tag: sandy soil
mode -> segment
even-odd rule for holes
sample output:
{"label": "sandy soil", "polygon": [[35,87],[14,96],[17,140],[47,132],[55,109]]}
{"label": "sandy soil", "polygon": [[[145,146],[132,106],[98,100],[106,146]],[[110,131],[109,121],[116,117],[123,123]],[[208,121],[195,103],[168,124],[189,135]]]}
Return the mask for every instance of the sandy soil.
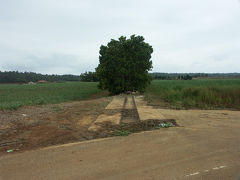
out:
{"label": "sandy soil", "polygon": [[147,101],[146,103],[143,99],[145,98],[142,96],[136,96],[135,101],[136,101],[136,105],[138,110],[140,120],[145,121],[143,120],[154,119],[165,119],[165,118],[162,113],[161,109],[157,109],[151,106],[147,105]]}
{"label": "sandy soil", "polygon": [[10,111],[0,112],[0,156],[6,154],[6,151],[10,149],[14,149],[15,153],[20,152],[31,149],[35,149],[48,146],[57,144],[61,144],[78,141],[82,141],[87,139],[91,139],[87,132],[88,127],[93,123],[112,99],[111,97],[98,99],[75,102],[41,106],[23,107],[16,111]]}
{"label": "sandy soil", "polygon": [[[127,137],[113,137],[104,139],[85,141],[78,143],[67,144],[58,146],[51,146],[46,148],[20,153],[10,153],[6,154],[5,150],[16,145],[3,146],[0,161],[0,179],[71,179],[207,179],[211,180],[218,179],[236,179],[240,177],[240,111],[216,110],[185,110],[155,109],[151,107],[154,111],[158,111],[164,118],[171,119],[175,119],[180,126],[172,128],[149,131],[133,134]],[[8,141],[20,140],[23,145],[19,147],[20,151],[31,149],[31,147],[37,148],[67,142],[80,141],[85,131],[89,126],[89,122],[93,123],[106,109],[107,105],[111,100],[111,98],[102,98],[104,99],[63,104],[51,111],[49,111],[53,105],[42,107],[30,107],[21,109],[15,112],[1,112],[1,142],[7,138]],[[109,115],[118,113],[113,108]],[[120,100],[123,104],[124,108],[124,101]],[[80,112],[81,116],[76,113]],[[55,128],[59,126],[63,128]],[[59,110],[59,107],[64,109]]]}

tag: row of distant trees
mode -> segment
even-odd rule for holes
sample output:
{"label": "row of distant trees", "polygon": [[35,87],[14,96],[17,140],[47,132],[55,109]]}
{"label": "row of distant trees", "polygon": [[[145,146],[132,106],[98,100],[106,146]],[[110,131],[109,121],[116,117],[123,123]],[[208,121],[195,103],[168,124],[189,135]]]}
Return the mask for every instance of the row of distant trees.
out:
{"label": "row of distant trees", "polygon": [[240,77],[240,73],[150,73],[152,78],[152,79],[169,80],[191,80],[193,78],[238,78]]}
{"label": "row of distant trees", "polygon": [[161,80],[192,80],[192,76],[188,75],[189,74],[185,75],[172,76],[168,75],[156,75],[158,76],[151,74],[152,79],[158,80],[156,79]]}
{"label": "row of distant trees", "polygon": [[[96,75],[96,72],[86,72],[79,75],[44,75],[39,73],[29,72],[8,71],[2,72],[0,70],[0,83],[21,83],[36,82],[40,80],[45,80],[49,82],[70,81],[96,82],[99,81]],[[209,74],[205,73],[150,73],[150,75],[151,79],[156,80],[154,79],[165,80],[190,80],[193,78],[207,78],[230,77],[234,78],[235,77],[240,77],[240,73],[213,73]]]}
{"label": "row of distant trees", "polygon": [[44,80],[50,82],[69,81],[82,81],[91,82],[98,81],[96,77],[96,76],[95,72],[87,72],[83,73],[80,75],[44,75],[39,73],[29,72],[8,71],[2,72],[0,71],[0,83],[21,83],[36,82],[42,80]]}
{"label": "row of distant trees", "polygon": [[88,82],[95,82],[99,81],[96,75],[96,72],[89,72],[91,71],[83,73],[80,75],[80,77],[81,81]]}

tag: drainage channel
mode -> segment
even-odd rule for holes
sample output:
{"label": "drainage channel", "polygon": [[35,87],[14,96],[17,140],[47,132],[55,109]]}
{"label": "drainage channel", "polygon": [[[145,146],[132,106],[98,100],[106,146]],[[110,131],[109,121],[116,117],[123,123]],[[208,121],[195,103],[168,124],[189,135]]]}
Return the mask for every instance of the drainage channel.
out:
{"label": "drainage channel", "polygon": [[123,107],[121,113],[121,118],[120,123],[127,123],[138,122],[140,121],[138,112],[137,110],[135,101],[134,96],[126,96],[124,100]]}
{"label": "drainage channel", "polygon": [[138,111],[135,100],[134,96],[132,96],[132,99],[135,110],[136,108],[137,120],[140,121],[140,117]]}

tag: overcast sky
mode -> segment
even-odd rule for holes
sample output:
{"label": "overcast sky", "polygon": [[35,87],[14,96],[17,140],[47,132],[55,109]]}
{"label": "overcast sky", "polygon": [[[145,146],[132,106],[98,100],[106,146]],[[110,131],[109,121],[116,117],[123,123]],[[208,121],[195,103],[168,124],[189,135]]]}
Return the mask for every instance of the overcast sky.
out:
{"label": "overcast sky", "polygon": [[118,1],[109,0],[0,0],[0,71],[30,71],[51,74],[79,74],[86,71],[94,71],[98,63],[99,49],[101,44],[105,45],[112,39],[116,39],[123,35],[128,37],[133,34],[144,36],[146,42],[153,46],[154,52],[152,56],[153,66],[153,72],[240,72],[240,0],[116,0]]}

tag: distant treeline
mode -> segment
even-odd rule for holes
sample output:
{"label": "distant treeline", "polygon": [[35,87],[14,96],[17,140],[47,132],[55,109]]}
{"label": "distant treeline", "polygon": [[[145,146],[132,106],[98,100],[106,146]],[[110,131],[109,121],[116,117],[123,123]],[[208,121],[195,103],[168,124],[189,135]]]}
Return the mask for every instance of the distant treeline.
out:
{"label": "distant treeline", "polygon": [[95,72],[87,72],[83,73],[80,75],[44,75],[39,73],[29,72],[7,71],[3,72],[0,71],[0,83],[20,83],[37,82],[41,80],[44,80],[50,82],[69,81],[85,81],[90,82],[97,81],[97,79],[95,75]]}
{"label": "distant treeline", "polygon": [[84,72],[86,73],[82,73],[80,76],[81,81],[88,82],[97,82],[98,80],[97,76],[96,78],[96,73],[94,72]]}
{"label": "distant treeline", "polygon": [[193,78],[240,78],[240,73],[150,73],[150,74],[152,78],[153,79],[170,80],[191,80]]}
{"label": "distant treeline", "polygon": [[[7,71],[3,72],[0,71],[0,83],[20,83],[37,82],[41,80],[44,80],[49,82],[70,81],[76,81],[93,82],[97,82],[98,80],[95,72],[86,72],[79,75],[46,75],[38,73],[30,72]],[[210,73],[212,74],[204,73],[150,73],[152,79],[171,80],[190,80],[193,78],[240,78],[240,73]]]}

